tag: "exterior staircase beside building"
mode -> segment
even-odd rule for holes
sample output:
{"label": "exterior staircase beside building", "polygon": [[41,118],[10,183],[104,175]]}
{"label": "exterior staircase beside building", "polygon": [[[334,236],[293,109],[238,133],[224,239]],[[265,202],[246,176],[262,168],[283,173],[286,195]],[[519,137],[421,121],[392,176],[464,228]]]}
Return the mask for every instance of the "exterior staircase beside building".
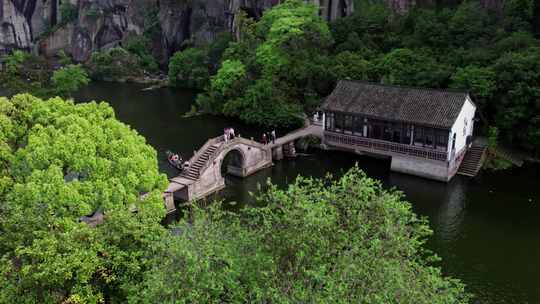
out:
{"label": "exterior staircase beside building", "polygon": [[487,149],[487,147],[483,145],[474,145],[466,152],[463,160],[457,173],[458,174],[470,177],[475,177],[478,173],[482,167]]}

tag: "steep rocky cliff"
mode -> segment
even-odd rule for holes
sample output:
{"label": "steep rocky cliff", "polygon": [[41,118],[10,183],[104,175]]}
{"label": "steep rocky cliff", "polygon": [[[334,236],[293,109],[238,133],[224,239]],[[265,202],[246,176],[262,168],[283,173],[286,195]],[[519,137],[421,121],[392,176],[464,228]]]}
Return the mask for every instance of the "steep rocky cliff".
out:
{"label": "steep rocky cliff", "polygon": [[[150,27],[157,27],[152,35],[154,50],[162,58],[166,58],[183,46],[186,41],[196,44],[212,41],[220,32],[232,30],[235,17],[240,10],[245,11],[250,17],[259,18],[265,10],[280,3],[280,0],[0,0],[0,53],[15,49],[31,50],[36,46],[36,50],[45,55],[55,55],[60,49],[71,55],[77,61],[86,61],[93,51],[113,47],[122,43],[129,35],[140,35]],[[353,0],[305,0],[321,7],[320,13],[324,18],[331,20],[351,14],[353,10]],[[75,19],[62,23],[61,5],[71,5],[76,11]],[[66,4],[60,1],[71,1]]]}

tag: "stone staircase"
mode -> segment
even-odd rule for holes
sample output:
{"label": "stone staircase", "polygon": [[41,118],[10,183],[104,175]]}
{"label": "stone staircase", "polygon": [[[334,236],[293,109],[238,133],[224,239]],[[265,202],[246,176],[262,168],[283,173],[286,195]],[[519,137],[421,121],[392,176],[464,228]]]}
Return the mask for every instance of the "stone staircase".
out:
{"label": "stone staircase", "polygon": [[198,180],[199,178],[200,171],[206,164],[214,152],[219,148],[219,144],[214,144],[205,148],[205,150],[201,152],[197,158],[196,154],[190,161],[190,167],[182,172],[179,176],[194,180]]}
{"label": "stone staircase", "polygon": [[457,173],[458,174],[471,177],[475,177],[477,175],[481,168],[485,157],[484,156],[488,147],[482,146],[475,146],[473,145],[466,153],[464,158]]}

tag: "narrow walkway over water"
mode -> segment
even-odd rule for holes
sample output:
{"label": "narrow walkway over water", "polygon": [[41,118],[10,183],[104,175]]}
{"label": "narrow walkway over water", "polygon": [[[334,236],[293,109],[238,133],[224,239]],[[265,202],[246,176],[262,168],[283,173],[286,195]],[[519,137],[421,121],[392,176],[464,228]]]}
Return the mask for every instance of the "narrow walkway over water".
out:
{"label": "narrow walkway over water", "polygon": [[227,165],[227,173],[239,177],[246,177],[262,169],[272,166],[274,160],[280,160],[286,154],[294,153],[294,142],[302,137],[311,136],[322,138],[322,126],[313,124],[297,130],[277,139],[272,143],[265,145],[250,139],[239,137],[227,141],[221,136],[209,139],[200,149],[196,151],[189,161],[190,167],[177,176],[170,179],[169,185],[164,194],[165,203],[168,213],[175,210],[174,200],[191,201],[201,199],[225,187],[225,181],[221,169],[225,157],[231,152],[238,154],[238,162]]}

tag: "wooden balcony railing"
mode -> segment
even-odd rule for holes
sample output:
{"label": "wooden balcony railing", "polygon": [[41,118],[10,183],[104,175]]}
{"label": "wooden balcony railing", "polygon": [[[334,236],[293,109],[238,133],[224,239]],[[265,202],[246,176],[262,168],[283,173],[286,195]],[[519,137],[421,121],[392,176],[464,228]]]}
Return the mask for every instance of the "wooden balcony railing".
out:
{"label": "wooden balcony railing", "polygon": [[376,151],[383,151],[408,155],[440,161],[447,161],[447,151],[440,151],[402,144],[380,140],[331,132],[325,130],[324,137],[326,142],[353,147],[357,146]]}

